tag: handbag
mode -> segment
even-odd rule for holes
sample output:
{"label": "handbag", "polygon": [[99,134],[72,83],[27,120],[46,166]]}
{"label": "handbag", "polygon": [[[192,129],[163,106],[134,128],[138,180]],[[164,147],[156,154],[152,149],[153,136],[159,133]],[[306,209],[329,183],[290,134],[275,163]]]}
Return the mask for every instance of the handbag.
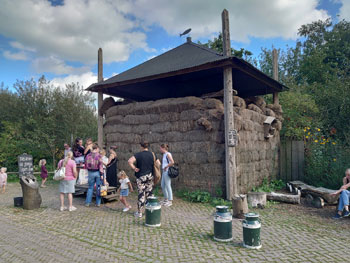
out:
{"label": "handbag", "polygon": [[[174,178],[178,177],[179,173],[179,169],[177,165],[175,163],[174,165],[169,167],[168,170],[168,175],[170,178]],[[169,163],[170,163],[167,156],[166,155],[166,159],[169,165]]]}
{"label": "handbag", "polygon": [[54,175],[53,179],[57,181],[63,180],[65,177],[65,167],[61,167],[60,169],[56,170]]}
{"label": "handbag", "polygon": [[174,165],[169,167],[168,170],[168,175],[170,178],[174,178],[178,177],[179,173],[179,169],[174,163]]}
{"label": "handbag", "polygon": [[161,179],[160,163],[159,165],[156,161],[156,159],[155,154],[152,152],[154,159],[153,171],[154,181],[154,185],[156,185]]}
{"label": "handbag", "polygon": [[106,185],[102,185],[100,188],[100,196],[103,197],[107,195],[107,186]]}

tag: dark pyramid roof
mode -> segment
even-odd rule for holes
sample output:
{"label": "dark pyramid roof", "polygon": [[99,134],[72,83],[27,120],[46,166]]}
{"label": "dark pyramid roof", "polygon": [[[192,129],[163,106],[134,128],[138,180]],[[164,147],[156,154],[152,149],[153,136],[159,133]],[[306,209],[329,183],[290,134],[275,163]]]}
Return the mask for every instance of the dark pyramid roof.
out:
{"label": "dark pyramid roof", "polygon": [[189,38],[187,42],[162,54],[102,82],[91,85],[87,90],[96,92],[101,91],[106,94],[138,101],[153,100],[163,98],[189,96],[199,96],[205,93],[214,92],[223,89],[222,71],[223,67],[232,66],[233,73],[237,73],[234,79],[234,89],[239,90],[239,95],[250,96],[260,95],[283,90],[283,85],[270,78],[243,60],[235,57],[224,56],[213,50],[192,42]]}
{"label": "dark pyramid roof", "polygon": [[196,44],[188,40],[187,42],[158,56],[151,59],[141,64],[123,72],[99,84],[106,84],[125,81],[142,78],[150,76],[162,74],[193,67],[212,62],[218,61],[230,58],[218,53],[211,49],[207,48],[202,45]]}

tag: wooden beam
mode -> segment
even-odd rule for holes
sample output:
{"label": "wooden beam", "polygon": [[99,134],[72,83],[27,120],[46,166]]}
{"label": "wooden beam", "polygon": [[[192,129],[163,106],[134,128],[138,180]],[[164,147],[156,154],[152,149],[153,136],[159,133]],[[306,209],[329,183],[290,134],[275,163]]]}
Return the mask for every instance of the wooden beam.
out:
{"label": "wooden beam", "polygon": [[[272,55],[273,59],[273,79],[277,81],[278,81],[279,77],[278,76],[278,54],[276,49],[273,49]],[[274,92],[273,95],[273,104],[279,104],[278,92]]]}
{"label": "wooden beam", "polygon": [[[232,200],[234,196],[238,195],[237,187],[235,151],[235,147],[229,146],[229,135],[234,129],[234,122],[233,99],[233,89],[232,70],[230,66],[224,68],[223,76],[224,80],[224,99],[225,133],[225,151],[226,173],[226,196],[228,200]],[[231,56],[230,32],[229,31],[229,16],[228,12],[225,8],[222,13],[222,24],[223,46],[223,55],[227,56]]]}
{"label": "wooden beam", "polygon": [[[101,107],[103,102],[103,95],[102,91],[99,91],[98,94],[98,144],[101,149],[103,146],[103,116],[100,110]],[[102,50],[100,47],[98,50],[98,82],[102,82],[103,80],[103,61]]]}

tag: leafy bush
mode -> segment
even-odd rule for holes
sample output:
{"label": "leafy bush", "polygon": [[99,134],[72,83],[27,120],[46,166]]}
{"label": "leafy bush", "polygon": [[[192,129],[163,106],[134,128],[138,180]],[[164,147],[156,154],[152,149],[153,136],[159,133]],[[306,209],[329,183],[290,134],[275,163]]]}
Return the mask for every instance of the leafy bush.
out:
{"label": "leafy bush", "polygon": [[[205,191],[199,190],[193,191],[189,191],[185,189],[176,192],[176,195],[181,198],[187,201],[197,203],[204,203],[212,205],[212,206],[225,205],[229,207],[232,207],[232,203],[220,197],[212,197],[210,193]],[[221,194],[222,196],[222,189],[220,192],[217,188],[217,194]]]}
{"label": "leafy bush", "polygon": [[264,178],[262,184],[259,186],[252,189],[253,192],[270,192],[282,189],[283,187],[284,189],[285,183],[281,180],[272,180],[270,183],[267,178]]}

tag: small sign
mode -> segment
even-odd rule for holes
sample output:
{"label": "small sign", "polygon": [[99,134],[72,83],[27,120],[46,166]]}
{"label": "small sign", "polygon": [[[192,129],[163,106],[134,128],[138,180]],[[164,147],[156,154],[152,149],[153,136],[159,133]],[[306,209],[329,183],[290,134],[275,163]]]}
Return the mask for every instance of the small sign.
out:
{"label": "small sign", "polygon": [[237,130],[232,130],[228,132],[228,146],[231,147],[235,147],[237,145],[238,141],[238,139]]}
{"label": "small sign", "polygon": [[25,153],[19,156],[18,157],[19,177],[26,176],[33,176],[33,158],[32,156]]}

